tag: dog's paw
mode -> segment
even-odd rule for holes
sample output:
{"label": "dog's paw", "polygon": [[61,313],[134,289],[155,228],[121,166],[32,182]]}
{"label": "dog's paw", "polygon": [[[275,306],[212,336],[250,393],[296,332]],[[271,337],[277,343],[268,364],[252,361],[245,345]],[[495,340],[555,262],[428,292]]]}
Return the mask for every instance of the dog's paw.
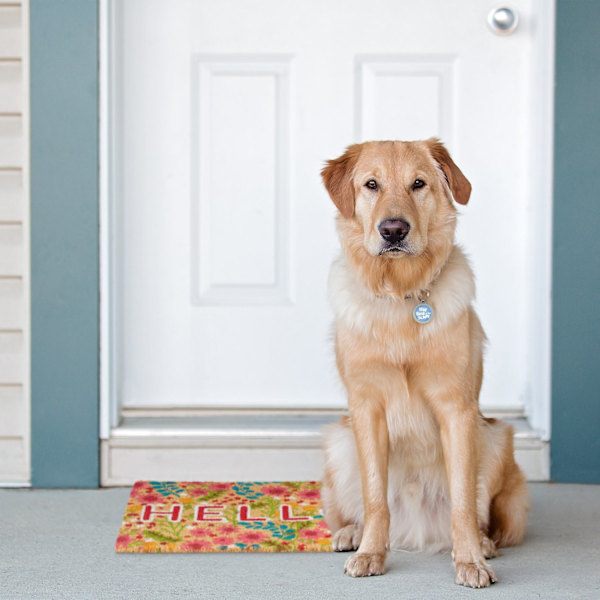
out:
{"label": "dog's paw", "polygon": [[344,527],[335,532],[332,538],[332,546],[335,551],[345,551],[356,550],[359,546],[362,536],[362,527],[356,524],[352,524]]}
{"label": "dog's paw", "polygon": [[455,564],[456,576],[455,580],[457,584],[473,588],[478,588],[487,587],[498,580],[493,571],[485,561],[478,561],[476,562],[459,562]]}
{"label": "dog's paw", "polygon": [[490,559],[499,556],[499,553],[497,549],[496,545],[493,540],[491,540],[488,536],[481,532],[481,546],[482,552],[485,558]]}
{"label": "dog's paw", "polygon": [[378,575],[384,574],[385,570],[385,554],[372,554],[357,552],[348,558],[345,564],[344,572],[353,577],[360,577]]}

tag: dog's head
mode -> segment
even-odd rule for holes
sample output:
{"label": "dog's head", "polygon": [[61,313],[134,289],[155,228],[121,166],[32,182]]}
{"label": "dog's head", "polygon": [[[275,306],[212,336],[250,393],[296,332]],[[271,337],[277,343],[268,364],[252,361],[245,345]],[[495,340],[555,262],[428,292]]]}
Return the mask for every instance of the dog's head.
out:
{"label": "dog's head", "polygon": [[471,185],[452,160],[447,150],[439,140],[433,138],[425,141],[405,142],[394,141],[370,142],[350,146],[341,157],[328,161],[322,172],[323,181],[332,200],[339,210],[343,221],[349,226],[354,235],[361,234],[363,247],[373,257],[395,258],[418,257],[424,253],[435,236],[444,236],[444,241],[452,243],[456,213],[452,200],[465,205],[469,200]]}

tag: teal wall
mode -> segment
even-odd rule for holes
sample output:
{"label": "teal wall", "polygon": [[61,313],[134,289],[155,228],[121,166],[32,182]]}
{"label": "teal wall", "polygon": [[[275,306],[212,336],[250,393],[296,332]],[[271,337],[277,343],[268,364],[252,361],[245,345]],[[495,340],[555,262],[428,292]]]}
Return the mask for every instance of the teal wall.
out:
{"label": "teal wall", "polygon": [[40,487],[97,487],[99,482],[98,383],[99,313],[98,306],[98,10],[97,0],[30,0],[31,34],[31,189],[32,417],[32,485]]}
{"label": "teal wall", "polygon": [[551,474],[555,481],[600,482],[600,171],[600,2],[593,0],[557,0],[556,34],[555,153],[554,172],[554,226],[552,396]]}
{"label": "teal wall", "polygon": [[[31,77],[32,397],[32,484],[37,487],[96,487],[99,481],[98,394],[99,333],[98,246],[98,0],[31,0]],[[596,182],[600,164],[600,37],[600,3],[595,0],[557,0],[554,241],[552,428],[552,477],[557,481],[600,481],[600,322],[598,306],[600,295],[600,196]]]}

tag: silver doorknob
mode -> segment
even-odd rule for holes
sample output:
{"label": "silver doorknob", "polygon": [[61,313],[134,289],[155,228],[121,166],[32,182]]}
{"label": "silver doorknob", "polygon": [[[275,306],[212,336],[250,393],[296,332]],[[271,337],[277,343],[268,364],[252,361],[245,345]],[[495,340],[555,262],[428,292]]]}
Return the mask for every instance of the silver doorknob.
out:
{"label": "silver doorknob", "polygon": [[512,33],[516,30],[518,23],[518,14],[512,9],[509,7],[504,6],[493,9],[488,16],[488,24],[493,32],[499,35],[507,35]]}

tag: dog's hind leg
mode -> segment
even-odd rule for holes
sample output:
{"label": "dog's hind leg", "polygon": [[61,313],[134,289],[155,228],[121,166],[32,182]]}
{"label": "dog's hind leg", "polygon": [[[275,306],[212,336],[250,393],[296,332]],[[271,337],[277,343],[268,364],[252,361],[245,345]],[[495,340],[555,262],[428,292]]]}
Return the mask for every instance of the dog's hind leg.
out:
{"label": "dog's hind leg", "polygon": [[480,534],[480,541],[483,554],[486,559],[490,559],[499,556],[499,552],[498,551],[495,543],[482,531]]}
{"label": "dog's hind leg", "polygon": [[335,532],[335,533],[332,537],[332,546],[335,551],[348,551],[355,550],[359,547],[363,532],[363,526],[356,524],[351,524],[343,527]]}
{"label": "dog's hind leg", "polygon": [[513,429],[508,423],[494,419],[486,419],[483,430],[485,441],[482,445],[484,455],[482,459],[482,470],[478,494],[478,512],[481,529],[497,547],[507,546],[517,544],[522,540],[526,526],[529,508],[529,496],[525,477],[514,460]]}
{"label": "dog's hind leg", "polygon": [[337,551],[345,551],[357,549],[362,537],[362,523],[363,519],[362,498],[360,484],[360,478],[353,435],[348,417],[344,417],[340,422],[327,426],[322,433],[325,456],[325,467],[321,492],[321,497],[325,521],[332,534],[332,548]]}
{"label": "dog's hind leg", "polygon": [[493,498],[490,509],[490,521],[489,534],[491,539],[500,547],[514,545],[521,542],[526,528],[529,508],[529,497],[525,478],[520,469],[513,460],[507,471],[503,482],[503,486],[499,493]]}
{"label": "dog's hind leg", "polygon": [[339,505],[331,475],[326,468],[321,493],[323,508],[323,512],[327,525],[332,533],[332,547],[334,551],[348,551],[357,549],[362,538],[363,525],[349,522],[343,515]]}

